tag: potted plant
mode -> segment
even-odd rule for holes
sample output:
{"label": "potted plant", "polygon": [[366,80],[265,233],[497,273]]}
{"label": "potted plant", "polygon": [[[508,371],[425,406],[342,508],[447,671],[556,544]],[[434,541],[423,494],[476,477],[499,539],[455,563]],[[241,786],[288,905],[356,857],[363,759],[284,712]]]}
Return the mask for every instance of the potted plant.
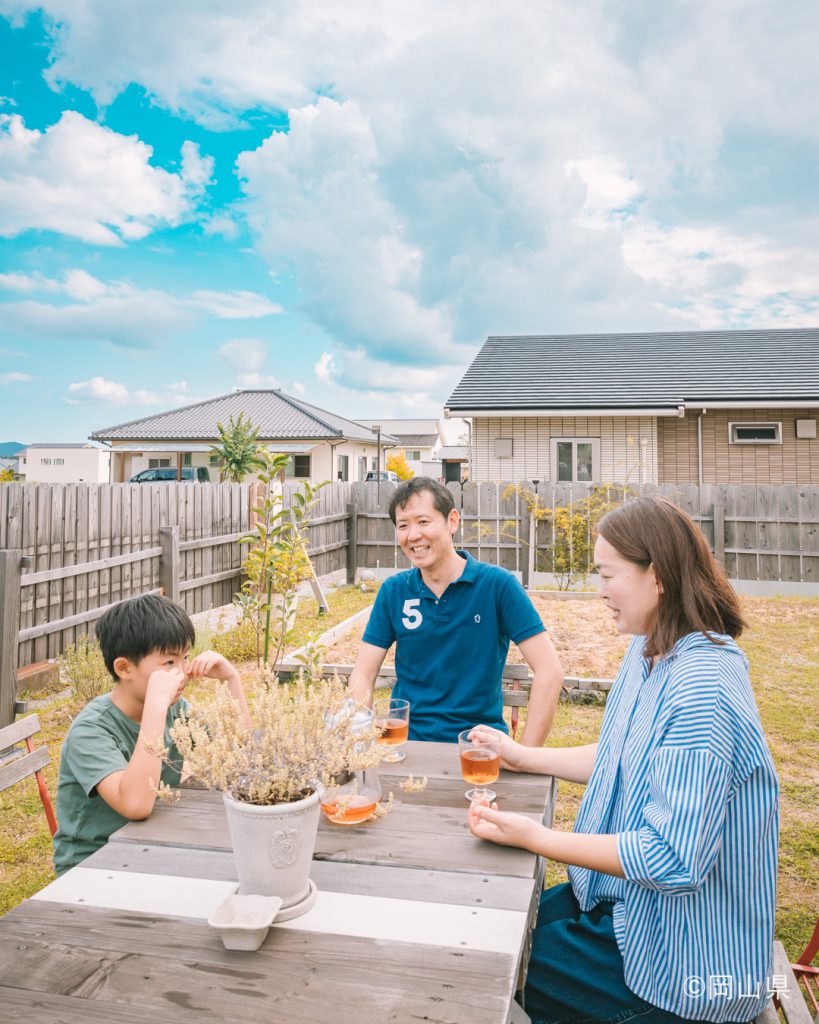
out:
{"label": "potted plant", "polygon": [[318,824],[320,793],[334,790],[353,773],[375,768],[381,757],[375,740],[379,731],[370,723],[363,728],[356,720],[356,708],[339,680],[307,682],[302,678],[286,686],[268,674],[256,696],[250,702],[252,726],[249,730],[241,722],[238,706],[224,687],[210,703],[191,709],[188,718],[180,717],[171,734],[191,774],[206,786],[223,793],[241,893],[281,897],[283,910],[302,902],[310,893],[309,874]]}
{"label": "potted plant", "polygon": [[22,689],[16,697],[14,703],[14,713],[15,717],[24,715],[28,712],[30,696],[30,691],[27,689]]}

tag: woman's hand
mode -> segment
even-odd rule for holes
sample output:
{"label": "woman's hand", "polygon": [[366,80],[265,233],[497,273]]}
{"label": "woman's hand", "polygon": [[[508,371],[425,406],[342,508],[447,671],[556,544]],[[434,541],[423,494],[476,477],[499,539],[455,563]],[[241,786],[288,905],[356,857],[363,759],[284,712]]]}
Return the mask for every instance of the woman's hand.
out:
{"label": "woman's hand", "polygon": [[507,734],[503,732],[484,725],[478,725],[470,733],[469,738],[476,746],[480,746],[482,741],[488,742],[487,737],[499,738],[501,766],[506,769],[514,771],[523,771],[522,762],[525,752],[524,748]]}
{"label": "woman's hand", "polygon": [[532,820],[520,814],[500,811],[495,803],[490,806],[484,802],[474,802],[469,806],[468,821],[470,829],[476,837],[500,844],[530,849],[538,830],[544,828]]}

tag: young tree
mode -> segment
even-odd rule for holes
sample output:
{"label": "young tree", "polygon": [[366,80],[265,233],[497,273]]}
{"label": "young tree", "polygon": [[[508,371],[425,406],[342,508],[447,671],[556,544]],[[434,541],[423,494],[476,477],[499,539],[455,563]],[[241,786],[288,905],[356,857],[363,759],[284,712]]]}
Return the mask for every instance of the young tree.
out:
{"label": "young tree", "polygon": [[398,450],[387,455],[386,464],[386,470],[395,472],[400,480],[409,480],[414,476],[414,472],[408,465],[404,450]]}
{"label": "young tree", "polygon": [[0,482],[13,482],[15,478],[13,471],[9,468],[5,468],[0,471]]}
{"label": "young tree", "polygon": [[240,413],[236,421],[231,415],[227,428],[221,423],[216,423],[221,443],[211,447],[210,453],[219,457],[222,463],[221,478],[229,482],[241,482],[247,474],[259,469],[265,465],[258,440],[258,431],[249,420],[244,420],[244,414]]}

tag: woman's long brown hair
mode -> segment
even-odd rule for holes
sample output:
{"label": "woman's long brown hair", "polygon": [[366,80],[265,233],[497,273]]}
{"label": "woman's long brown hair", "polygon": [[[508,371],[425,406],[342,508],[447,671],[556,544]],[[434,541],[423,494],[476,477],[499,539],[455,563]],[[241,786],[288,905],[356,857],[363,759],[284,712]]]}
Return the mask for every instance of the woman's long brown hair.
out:
{"label": "woman's long brown hair", "polygon": [[626,559],[646,569],[651,565],[662,589],[656,614],[650,627],[644,652],[646,657],[661,656],[671,649],[680,638],[692,632],[701,632],[716,644],[724,643],[714,634],[740,635],[745,625],[737,596],[695,522],[674,504],[660,497],[642,497],[628,501],[603,517],[598,526],[598,533]]}

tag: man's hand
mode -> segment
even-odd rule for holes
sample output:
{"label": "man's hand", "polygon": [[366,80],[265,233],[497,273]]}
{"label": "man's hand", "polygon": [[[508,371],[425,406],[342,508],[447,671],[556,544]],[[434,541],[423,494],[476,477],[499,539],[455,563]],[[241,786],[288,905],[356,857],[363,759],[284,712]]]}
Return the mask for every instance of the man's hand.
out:
{"label": "man's hand", "polygon": [[223,655],[211,650],[200,654],[186,664],[186,673],[188,678],[205,677],[230,682],[239,677],[237,671]]}
{"label": "man's hand", "polygon": [[535,839],[537,830],[544,828],[521,814],[499,811],[496,803],[490,807],[484,802],[474,802],[469,806],[468,821],[470,829],[476,837],[503,845],[515,846],[530,850]]}

